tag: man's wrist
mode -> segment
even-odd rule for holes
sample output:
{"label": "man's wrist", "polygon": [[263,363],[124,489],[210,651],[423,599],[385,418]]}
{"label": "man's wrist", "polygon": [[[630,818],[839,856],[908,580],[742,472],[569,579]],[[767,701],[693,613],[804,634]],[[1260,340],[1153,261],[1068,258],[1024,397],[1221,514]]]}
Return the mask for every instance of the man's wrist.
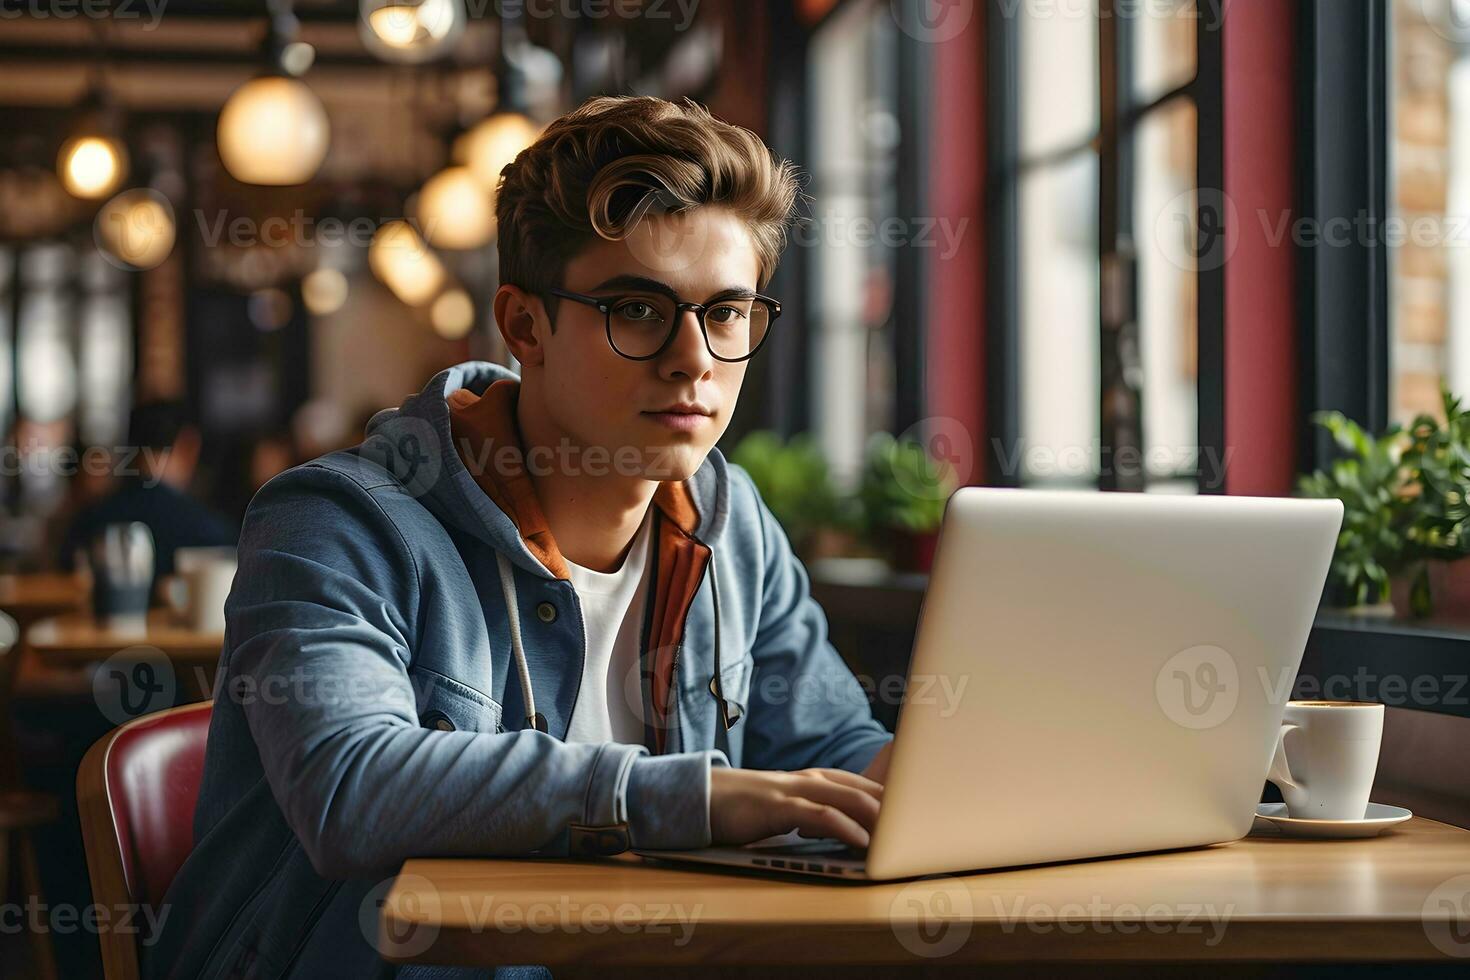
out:
{"label": "man's wrist", "polygon": [[710,823],[710,770],[712,766],[730,766],[727,757],[718,750],[640,757],[634,759],[627,786],[627,813],[632,845],[636,847],[675,849],[686,849],[708,846],[712,838]]}

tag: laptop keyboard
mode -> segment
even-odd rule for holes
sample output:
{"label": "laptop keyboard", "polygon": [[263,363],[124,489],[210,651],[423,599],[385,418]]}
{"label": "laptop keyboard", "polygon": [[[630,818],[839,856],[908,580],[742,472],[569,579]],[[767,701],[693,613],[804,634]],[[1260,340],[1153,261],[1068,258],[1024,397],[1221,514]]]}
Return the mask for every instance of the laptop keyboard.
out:
{"label": "laptop keyboard", "polygon": [[826,857],[848,858],[860,861],[866,858],[866,849],[855,848],[838,839],[832,838],[813,838],[794,843],[764,846],[746,845],[748,850],[767,855],[820,855]]}

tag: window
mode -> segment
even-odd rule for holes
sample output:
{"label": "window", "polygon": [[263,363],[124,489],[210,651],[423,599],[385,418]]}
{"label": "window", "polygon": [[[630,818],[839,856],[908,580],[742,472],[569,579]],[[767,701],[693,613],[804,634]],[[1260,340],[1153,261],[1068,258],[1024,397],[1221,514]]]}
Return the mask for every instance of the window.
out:
{"label": "window", "polygon": [[1390,223],[1384,229],[1389,248],[1389,421],[1407,425],[1418,413],[1440,414],[1439,384],[1442,378],[1459,395],[1470,393],[1470,227],[1465,219],[1470,215],[1470,2],[1461,0],[1392,0],[1389,22],[1388,137]]}
{"label": "window", "polygon": [[813,27],[804,53],[806,97],[799,109],[803,123],[799,147],[789,153],[809,172],[808,207],[792,236],[793,251],[804,253],[798,265],[803,277],[791,328],[811,331],[804,374],[810,424],[840,485],[853,483],[859,476],[870,435],[882,431],[900,432],[922,416],[921,338],[923,249],[912,244],[926,231],[922,194],[925,134],[923,45],[900,29],[888,0],[850,0],[836,5]]}
{"label": "window", "polygon": [[1202,486],[1199,364],[1199,287],[1195,246],[1200,128],[1200,96],[1199,13],[1194,0],[1147,4],[1092,0],[1070,4],[996,2],[990,4],[992,202],[990,348],[992,470],[1001,484],[1190,492]]}

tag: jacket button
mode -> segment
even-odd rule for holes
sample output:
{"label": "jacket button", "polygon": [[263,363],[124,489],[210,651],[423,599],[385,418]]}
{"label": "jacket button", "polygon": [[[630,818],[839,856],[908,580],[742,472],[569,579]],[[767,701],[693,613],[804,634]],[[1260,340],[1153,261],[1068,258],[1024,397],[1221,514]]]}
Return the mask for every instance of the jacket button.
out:
{"label": "jacket button", "polygon": [[452,721],[444,716],[435,721],[435,729],[442,731],[454,731],[455,727]]}
{"label": "jacket button", "polygon": [[537,605],[537,614],[540,620],[545,623],[550,623],[554,622],[557,616],[557,611],[555,605],[548,601],[543,601]]}

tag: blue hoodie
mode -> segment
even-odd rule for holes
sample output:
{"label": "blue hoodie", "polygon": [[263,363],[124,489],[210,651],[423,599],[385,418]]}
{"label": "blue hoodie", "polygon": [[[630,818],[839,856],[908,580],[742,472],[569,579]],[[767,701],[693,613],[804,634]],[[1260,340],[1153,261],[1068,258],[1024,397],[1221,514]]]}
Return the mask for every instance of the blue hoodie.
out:
{"label": "blue hoodie", "polygon": [[401,406],[374,415],[363,443],[295,467],[270,481],[251,502],[241,535],[239,570],[226,605],[226,631],[195,825],[196,845],[167,893],[168,916],[144,950],[146,975],[159,978],[428,976],[427,969],[384,965],[373,948],[379,902],[403,860],[438,856],[594,857],[639,847],[686,848],[709,845],[709,770],[713,765],[785,770],[824,766],[861,772],[892,736],[873,718],[864,692],[828,640],[825,616],[810,595],[807,574],[747,474],[714,449],[689,480],[659,485],[643,661],[627,695],[645,720],[646,744],[564,742],[582,673],[586,634],[578,600],[522,468],[514,418],[516,375],[490,362],[468,362],[443,371]]}

